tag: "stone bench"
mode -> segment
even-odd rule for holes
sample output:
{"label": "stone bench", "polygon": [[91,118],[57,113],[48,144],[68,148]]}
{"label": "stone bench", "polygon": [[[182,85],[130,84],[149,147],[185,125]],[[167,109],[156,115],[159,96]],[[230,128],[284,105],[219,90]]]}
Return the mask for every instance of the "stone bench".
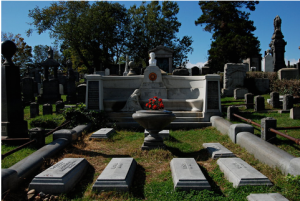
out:
{"label": "stone bench", "polygon": [[[175,111],[188,111],[199,112],[203,111],[203,99],[163,99],[163,103],[165,107],[166,110]],[[127,99],[110,100],[104,99],[103,102],[103,106],[104,104],[105,111],[119,111],[125,106]],[[140,100],[140,104],[143,109],[146,109],[145,104],[149,102],[148,98],[147,100]]]}

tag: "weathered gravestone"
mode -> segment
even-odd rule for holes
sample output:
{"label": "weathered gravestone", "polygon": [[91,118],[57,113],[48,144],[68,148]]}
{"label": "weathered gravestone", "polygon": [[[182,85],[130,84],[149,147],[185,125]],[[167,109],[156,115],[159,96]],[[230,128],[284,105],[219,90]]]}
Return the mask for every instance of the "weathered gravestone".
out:
{"label": "weathered gravestone", "polygon": [[81,84],[77,86],[77,103],[85,103],[86,97],[86,86],[87,88],[86,84]]}
{"label": "weathered gravestone", "polygon": [[278,78],[281,80],[286,79],[284,80],[299,79],[299,74],[298,69],[294,68],[283,68],[279,70],[278,73]]}
{"label": "weathered gravestone", "polygon": [[210,191],[211,187],[201,170],[196,162],[194,158],[173,158],[170,163],[170,164],[174,186],[175,191],[176,190],[183,190],[187,191],[192,190],[202,190],[206,189]]}
{"label": "weathered gravestone", "polygon": [[290,118],[293,119],[300,119],[300,108],[294,108],[290,109]]}
{"label": "weathered gravestone", "polygon": [[92,189],[94,191],[110,190],[123,191],[129,191],[130,187],[131,187],[134,174],[137,165],[136,161],[132,158],[113,158],[106,167],[97,179]]}
{"label": "weathered gravestone", "polygon": [[235,100],[239,99],[243,99],[246,93],[247,94],[248,93],[248,89],[246,88],[236,88],[238,89],[234,89],[234,98]]}
{"label": "weathered gravestone", "polygon": [[246,105],[246,109],[250,109],[254,108],[254,104],[253,106],[254,102],[254,96],[252,93],[248,93],[244,95],[245,99],[245,103],[250,105]]}
{"label": "weathered gravestone", "polygon": [[73,188],[79,181],[85,173],[88,167],[88,163],[86,159],[82,158],[64,158],[64,159],[52,166],[36,176],[34,178],[29,185],[29,189],[34,189],[38,192],[43,192],[46,194],[59,194],[66,193],[73,189]]}
{"label": "weathered gravestone", "polygon": [[279,97],[279,93],[277,92],[272,92],[270,95],[270,105],[274,108],[279,108],[280,104]]}
{"label": "weathered gravestone", "polygon": [[200,75],[200,71],[199,67],[195,66],[191,68],[192,72],[192,75]]}
{"label": "weathered gravestone", "polygon": [[1,91],[2,95],[1,100],[1,132],[2,136],[6,136],[9,138],[28,138],[28,132],[27,121],[24,121],[24,112],[22,104],[21,96],[20,75],[20,71],[19,67],[14,65],[12,61],[12,57],[18,49],[14,43],[14,42],[8,40],[3,42],[2,42],[1,46],[3,55],[5,60],[1,67]]}
{"label": "weathered gravestone", "polygon": [[35,103],[37,102],[34,102],[30,103],[30,118],[33,118],[39,115],[39,104]]}
{"label": "weathered gravestone", "polygon": [[246,76],[247,68],[248,70],[248,66],[247,64],[235,63],[226,63],[224,69],[224,82],[222,91],[222,95],[225,96],[231,96],[231,98],[234,94],[234,89],[239,88],[244,86],[244,80]]}
{"label": "weathered gravestone", "polygon": [[210,72],[210,68],[207,66],[205,66],[201,68],[201,74],[204,75],[211,73]]}
{"label": "weathered gravestone", "polygon": [[264,97],[263,97],[259,95],[260,96],[255,96],[254,100],[255,98],[255,105],[254,110],[256,111],[260,111],[265,109],[265,102]]}
{"label": "weathered gravestone", "polygon": [[293,108],[293,96],[289,94],[287,94],[283,96],[283,109],[284,111],[288,111],[288,113],[290,109]]}
{"label": "weathered gravestone", "polygon": [[221,158],[226,158],[237,157],[232,152],[219,143],[205,143],[204,142],[203,147],[207,149],[208,152],[210,157],[214,159]]}
{"label": "weathered gravestone", "polygon": [[53,111],[52,104],[46,103],[48,104],[44,104],[43,107],[43,115],[52,115],[52,109]]}
{"label": "weathered gravestone", "polygon": [[263,60],[264,66],[264,72],[274,72],[273,58],[271,54],[268,52],[266,56],[265,56]]}
{"label": "weathered gravestone", "polygon": [[115,133],[115,130],[112,128],[101,128],[101,129],[93,133],[89,139],[94,139],[92,138],[101,139],[106,139],[110,137],[111,135]]}
{"label": "weathered gravestone", "polygon": [[26,77],[22,79],[22,89],[23,97],[23,101],[27,102],[31,102],[35,101],[35,99],[34,95],[37,89],[35,91],[35,86],[34,79],[31,77]]}
{"label": "weathered gravestone", "polygon": [[247,196],[247,200],[250,201],[287,201],[289,200],[285,198],[285,197],[278,193],[267,193],[265,194],[262,193],[258,194],[249,194],[251,195]]}
{"label": "weathered gravestone", "polygon": [[237,187],[241,186],[250,185],[264,185],[271,186],[272,184],[270,180],[265,176],[258,171],[240,158],[219,158],[217,162],[226,179],[232,183],[233,183],[233,187],[237,188]]}

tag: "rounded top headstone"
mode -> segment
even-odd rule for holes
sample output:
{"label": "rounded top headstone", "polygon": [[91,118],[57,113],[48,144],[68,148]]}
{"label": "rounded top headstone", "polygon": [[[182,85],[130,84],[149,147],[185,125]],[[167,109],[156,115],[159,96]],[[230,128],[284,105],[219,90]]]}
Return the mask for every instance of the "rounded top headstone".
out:
{"label": "rounded top headstone", "polygon": [[14,54],[15,54],[17,50],[17,46],[16,45],[14,42],[10,40],[7,40],[1,43],[1,45],[2,53],[6,60],[5,63],[11,63],[13,64],[11,59]]}

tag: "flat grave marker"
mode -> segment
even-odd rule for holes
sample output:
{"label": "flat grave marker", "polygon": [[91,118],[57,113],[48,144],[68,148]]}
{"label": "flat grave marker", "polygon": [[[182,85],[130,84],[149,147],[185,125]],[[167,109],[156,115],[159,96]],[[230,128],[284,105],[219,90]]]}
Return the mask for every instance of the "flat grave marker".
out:
{"label": "flat grave marker", "polygon": [[211,158],[212,157],[214,159],[221,158],[225,158],[236,157],[232,152],[219,143],[205,143],[204,142],[203,147],[206,148]]}
{"label": "flat grave marker", "polygon": [[137,165],[136,161],[132,158],[113,158],[106,167],[97,179],[94,185],[93,186],[93,191],[114,190],[119,191],[128,191],[131,186],[135,170]]}
{"label": "flat grave marker", "polygon": [[29,189],[34,189],[38,192],[43,192],[47,194],[57,194],[66,193],[70,191],[78,182],[85,173],[88,167],[88,163],[86,159],[82,158],[65,158],[36,176],[34,178],[29,185]]}
{"label": "flat grave marker", "polygon": [[224,174],[226,179],[232,183],[233,183],[233,187],[237,188],[237,187],[241,186],[250,185],[265,185],[269,186],[273,185],[269,179],[265,176],[240,158],[219,158],[217,162],[221,170]]}
{"label": "flat grave marker", "polygon": [[196,162],[194,158],[173,158],[170,163],[170,165],[172,173],[172,177],[174,185],[174,189],[177,190],[187,190],[187,191],[192,189],[195,190],[202,190],[206,189],[210,190],[211,187],[201,170]]}
{"label": "flat grave marker", "polygon": [[115,134],[115,130],[112,128],[101,128],[101,129],[93,133],[89,139],[90,139],[90,140],[94,138],[99,139],[106,139],[110,137],[114,132]]}
{"label": "flat grave marker", "polygon": [[285,197],[278,193],[268,193],[264,194],[249,194],[251,195],[247,196],[247,200],[250,201],[287,201],[289,200],[285,198]]}

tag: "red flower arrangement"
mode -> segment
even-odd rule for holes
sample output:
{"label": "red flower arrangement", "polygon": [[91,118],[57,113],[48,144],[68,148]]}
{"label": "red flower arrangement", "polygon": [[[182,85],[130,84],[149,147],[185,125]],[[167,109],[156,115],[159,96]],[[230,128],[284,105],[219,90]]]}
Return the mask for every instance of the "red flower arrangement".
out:
{"label": "red flower arrangement", "polygon": [[152,97],[154,98],[150,98],[148,103],[146,103],[146,107],[150,109],[155,110],[164,109],[164,106],[161,98],[159,98],[156,96]]}

